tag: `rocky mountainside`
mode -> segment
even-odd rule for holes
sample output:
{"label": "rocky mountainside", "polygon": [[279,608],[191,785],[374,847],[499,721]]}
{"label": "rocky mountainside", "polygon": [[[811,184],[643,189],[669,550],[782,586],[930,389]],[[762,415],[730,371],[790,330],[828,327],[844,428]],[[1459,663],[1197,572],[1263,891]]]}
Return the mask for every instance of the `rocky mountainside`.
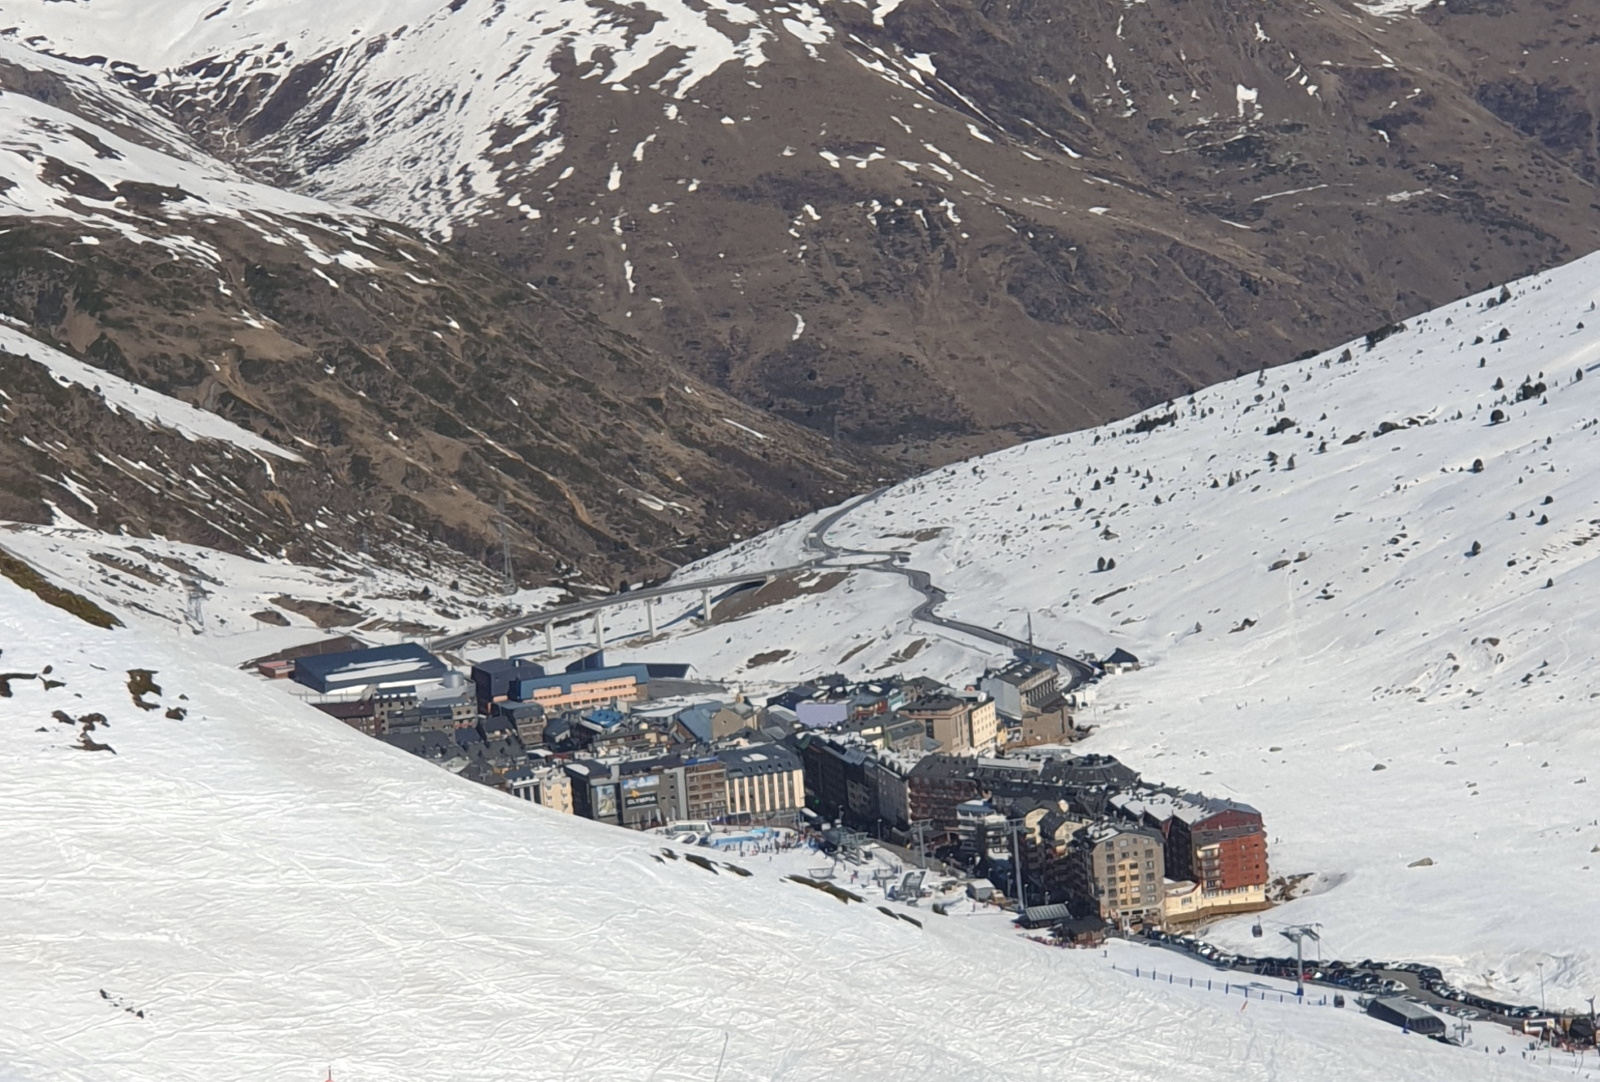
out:
{"label": "rocky mountainside", "polygon": [[494,0],[174,0],[154,18],[135,0],[12,0],[0,6],[16,40],[112,74],[217,154],[282,187],[364,207],[492,260],[554,297],[582,306],[743,401],[830,434],[928,460],[1102,420],[1359,333],[1595,247],[1596,87],[1586,10],[1573,0],[1329,0],[965,4],[917,0],[866,3],[746,0],[638,5],[562,0],[532,8]]}
{"label": "rocky mountainside", "polygon": [[869,480],[817,434],[742,405],[594,318],[487,264],[355,209],[253,183],[208,155],[152,107],[93,69],[0,42],[0,430],[0,518],[41,523],[64,517],[106,530],[170,537],[239,553],[329,563],[358,551],[408,562],[442,560],[456,577],[501,568],[501,521],[520,577],[541,582],[563,574],[603,582],[654,574]]}

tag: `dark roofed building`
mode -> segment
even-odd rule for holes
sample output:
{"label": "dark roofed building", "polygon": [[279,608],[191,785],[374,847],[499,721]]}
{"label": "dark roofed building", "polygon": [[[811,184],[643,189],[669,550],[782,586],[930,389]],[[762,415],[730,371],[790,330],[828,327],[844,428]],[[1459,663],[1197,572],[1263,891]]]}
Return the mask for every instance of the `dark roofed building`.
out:
{"label": "dark roofed building", "polygon": [[1122,792],[1139,784],[1139,773],[1110,755],[1090,754],[1048,761],[1041,770],[1041,777],[1049,783],[1076,790],[1104,789]]}
{"label": "dark roofed building", "polygon": [[1109,798],[1138,784],[1139,774],[1109,755],[1087,755],[1043,762],[1025,759],[975,759],[962,756],[930,755],[920,760],[907,777],[911,820],[929,819],[951,830],[956,822],[955,806],[972,799],[989,798],[1009,806],[1052,806],[1063,800],[1085,817],[1104,815]]}
{"label": "dark roofed building", "polygon": [[492,712],[509,720],[514,726],[518,736],[527,747],[534,747],[543,743],[546,730],[547,718],[546,712],[540,704],[509,701],[495,704]]}
{"label": "dark roofed building", "polygon": [[396,645],[298,658],[293,680],[323,694],[369,688],[388,690],[414,689],[442,681],[449,670],[443,662],[417,643],[404,643]]}
{"label": "dark roofed building", "polygon": [[503,716],[483,717],[478,724],[479,730],[485,740],[503,740],[517,735],[516,725],[511,719]]}
{"label": "dark roofed building", "polygon": [[344,722],[358,731],[370,736],[382,736],[387,729],[384,718],[379,715],[372,700],[366,699],[348,702],[334,702],[315,704],[319,710]]}
{"label": "dark roofed building", "polygon": [[388,733],[377,738],[388,744],[414,755],[436,762],[442,762],[462,757],[462,752],[449,733],[434,731],[413,731],[402,733]]}
{"label": "dark roofed building", "polygon": [[807,683],[798,685],[767,699],[766,705],[770,707],[777,706],[793,710],[802,702],[808,702],[816,698],[819,689],[813,684]]}
{"label": "dark roofed building", "polygon": [[525,656],[481,661],[472,666],[471,673],[480,712],[488,713],[492,704],[509,698],[516,681],[523,679],[535,679],[545,675],[544,667]]}
{"label": "dark roofed building", "polygon": [[1123,671],[1138,670],[1141,666],[1139,659],[1127,650],[1118,647],[1100,663],[1107,672],[1114,673],[1119,673]]}
{"label": "dark roofed building", "polygon": [[1025,761],[1011,761],[936,754],[923,757],[907,775],[909,815],[912,820],[930,820],[946,831],[953,831],[958,823],[957,806],[973,800],[982,799],[1003,790],[1005,796],[1025,795],[1028,784],[1037,785],[1039,764]]}
{"label": "dark roofed building", "polygon": [[1024,927],[1030,929],[1045,927],[1052,927],[1072,919],[1071,907],[1063,903],[1027,906],[1018,921]]}
{"label": "dark roofed building", "polygon": [[723,703],[710,702],[691,705],[679,711],[672,719],[671,736],[680,743],[701,744],[710,744],[714,736],[714,718],[724,707]]}
{"label": "dark roofed building", "polygon": [[1369,1015],[1412,1032],[1429,1036],[1442,1035],[1447,1031],[1443,1017],[1418,1004],[1401,997],[1380,997],[1372,1000],[1366,1009]]}
{"label": "dark roofed building", "polygon": [[877,817],[876,805],[867,771],[868,749],[860,743],[836,741],[819,735],[805,740],[802,756],[810,806],[825,818],[842,820],[858,829],[869,829]]}
{"label": "dark roofed building", "polygon": [[984,677],[979,684],[980,689],[994,698],[998,712],[1010,721],[1020,721],[1029,711],[1037,709],[1057,695],[1059,688],[1059,675],[1054,668],[1027,660],[1018,660],[998,671]]}

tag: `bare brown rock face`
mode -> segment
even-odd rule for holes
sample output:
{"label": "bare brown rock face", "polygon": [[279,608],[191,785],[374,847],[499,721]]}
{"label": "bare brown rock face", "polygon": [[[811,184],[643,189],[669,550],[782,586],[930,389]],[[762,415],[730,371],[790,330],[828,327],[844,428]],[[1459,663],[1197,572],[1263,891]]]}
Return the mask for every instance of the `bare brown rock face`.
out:
{"label": "bare brown rock face", "polygon": [[[1596,246],[1594,77],[1583,8],[1570,0],[1454,0],[1390,19],[1347,3],[1216,0],[979,5],[908,0],[896,6],[751,4],[728,35],[762,62],[731,59],[689,83],[666,48],[652,65],[576,41],[546,57],[535,106],[481,139],[498,188],[494,201],[443,197],[444,180],[413,196],[412,221],[584,308],[752,404],[830,434],[925,461],[1104,420],[1412,315],[1476,287],[1559,262]],[[355,123],[360,116],[407,116],[393,82],[369,74],[405,50],[404,34],[363,50],[350,46],[244,77],[216,59],[187,70],[158,99],[215,145],[293,187],[361,200],[377,146],[419,136]],[[483,27],[515,35],[514,11],[468,2],[483,22],[436,30],[447,41]],[[461,89],[413,72],[411,96],[448,112]],[[637,39],[667,17],[587,3],[576,10],[621,20]],[[492,97],[509,75],[486,59],[470,92]],[[405,218],[394,191],[365,190],[368,204]]]}
{"label": "bare brown rock face", "polygon": [[[282,251],[236,223],[184,227],[224,257],[217,268],[162,260],[146,246],[104,241],[88,259],[51,223],[22,224],[0,239],[0,311],[33,324],[44,339],[142,387],[201,406],[302,456],[303,464],[272,462],[212,441],[192,441],[112,411],[84,387],[62,387],[35,361],[0,356],[7,437],[0,446],[0,518],[50,521],[48,502],[92,526],[168,536],[228,550],[335,563],[342,552],[431,551],[446,564],[450,552],[499,568],[499,503],[503,499],[518,571],[531,582],[574,571],[601,583],[662,573],[690,557],[850,492],[871,479],[814,433],[761,415],[648,353],[638,343],[495,272],[387,230],[361,251],[372,269],[309,268],[299,253]],[[319,237],[331,249],[339,234]]]}

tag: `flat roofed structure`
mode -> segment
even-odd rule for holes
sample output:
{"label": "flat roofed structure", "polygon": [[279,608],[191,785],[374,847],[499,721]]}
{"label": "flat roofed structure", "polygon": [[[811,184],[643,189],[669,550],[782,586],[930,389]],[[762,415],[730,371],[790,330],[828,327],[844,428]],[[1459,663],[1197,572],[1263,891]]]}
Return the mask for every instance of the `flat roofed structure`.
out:
{"label": "flat roofed structure", "polygon": [[1368,1005],[1367,1014],[1416,1033],[1427,1035],[1443,1034],[1447,1030],[1443,1017],[1417,1004],[1400,997],[1384,997],[1375,999]]}
{"label": "flat roofed structure", "polygon": [[293,680],[324,695],[364,687],[379,689],[413,688],[442,681],[449,671],[445,663],[418,644],[405,643],[397,645],[318,655],[297,659]]}

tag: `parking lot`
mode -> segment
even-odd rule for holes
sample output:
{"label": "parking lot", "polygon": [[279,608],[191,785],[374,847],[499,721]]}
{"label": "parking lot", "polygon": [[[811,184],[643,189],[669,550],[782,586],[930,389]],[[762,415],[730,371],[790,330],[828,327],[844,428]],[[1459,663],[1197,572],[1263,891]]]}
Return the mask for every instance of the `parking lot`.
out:
{"label": "parking lot", "polygon": [[[1519,1031],[1527,1021],[1546,1017],[1538,1006],[1502,1003],[1456,989],[1445,981],[1439,968],[1420,964],[1367,959],[1356,963],[1307,959],[1304,964],[1304,982],[1363,996],[1397,995],[1466,1022],[1491,1021]],[[1229,953],[1191,935],[1149,931],[1143,934],[1146,940],[1166,948],[1195,955],[1222,969],[1294,981],[1298,964],[1294,957],[1256,957]]]}

